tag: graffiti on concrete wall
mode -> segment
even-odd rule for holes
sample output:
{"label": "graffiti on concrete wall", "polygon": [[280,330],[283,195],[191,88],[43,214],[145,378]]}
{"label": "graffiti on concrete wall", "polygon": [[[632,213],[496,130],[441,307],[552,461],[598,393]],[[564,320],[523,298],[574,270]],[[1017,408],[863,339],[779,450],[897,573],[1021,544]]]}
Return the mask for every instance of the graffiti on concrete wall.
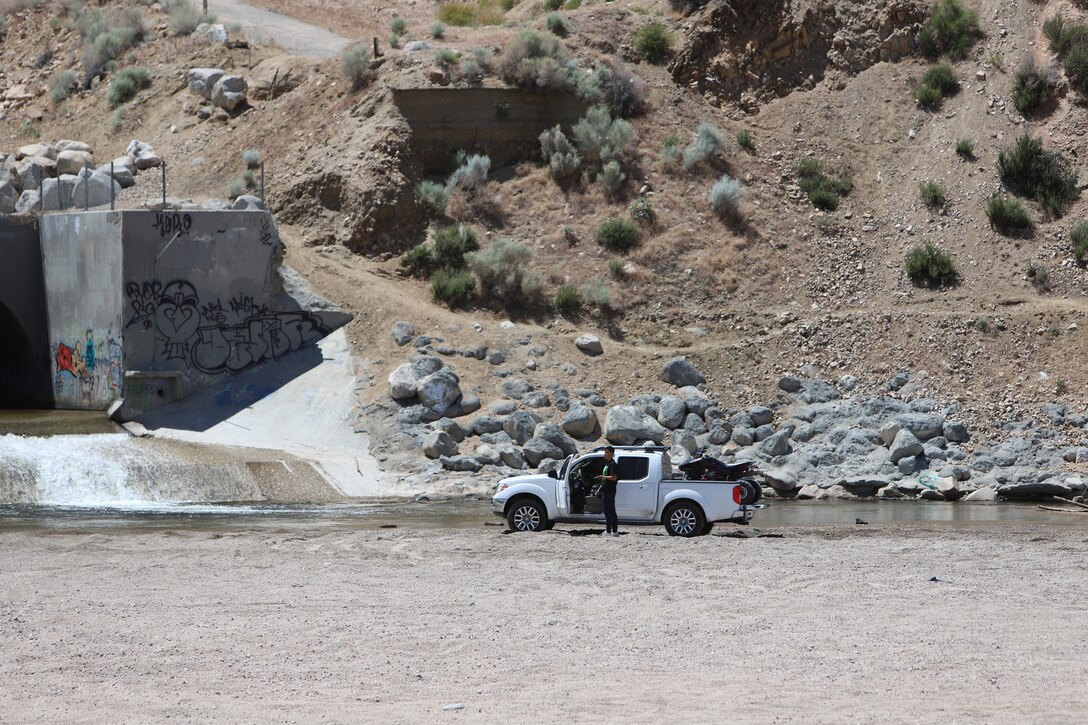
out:
{"label": "graffiti on concrete wall", "polygon": [[88,329],[82,339],[62,339],[53,344],[52,355],[54,366],[54,392],[57,399],[73,403],[77,401],[84,404],[103,403],[121,395],[122,382],[122,348],[113,331],[99,332]]}
{"label": "graffiti on concrete wall", "polygon": [[204,373],[239,372],[263,361],[273,359],[317,341],[331,331],[318,315],[304,311],[276,312],[244,295],[233,297],[224,302],[219,298],[203,301],[191,282],[176,280],[164,284],[158,281],[128,283],[126,287],[130,316],[124,327],[154,332],[160,351],[166,362],[174,362]]}

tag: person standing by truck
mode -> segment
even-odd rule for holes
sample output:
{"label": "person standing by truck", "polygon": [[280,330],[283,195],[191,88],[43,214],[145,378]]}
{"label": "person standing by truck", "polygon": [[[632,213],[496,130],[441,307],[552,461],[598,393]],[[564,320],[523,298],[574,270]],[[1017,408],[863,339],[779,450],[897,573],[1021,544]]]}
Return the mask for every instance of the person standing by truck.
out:
{"label": "person standing by truck", "polygon": [[600,484],[600,490],[606,522],[606,532],[601,536],[612,537],[618,537],[618,518],[616,510],[616,498],[618,478],[614,456],[614,449],[610,446],[603,450],[604,464],[600,474],[596,477]]}

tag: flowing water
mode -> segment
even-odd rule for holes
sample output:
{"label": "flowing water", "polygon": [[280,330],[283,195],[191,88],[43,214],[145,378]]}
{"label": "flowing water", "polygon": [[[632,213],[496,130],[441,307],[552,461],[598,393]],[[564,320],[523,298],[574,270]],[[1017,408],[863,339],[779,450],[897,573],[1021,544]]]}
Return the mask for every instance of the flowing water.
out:
{"label": "flowing water", "polygon": [[[304,527],[369,528],[385,526],[412,527],[478,527],[501,524],[485,499],[424,502],[387,499],[347,499],[329,488],[309,465],[280,452],[131,437],[119,432],[100,415],[34,411],[0,414],[0,531],[13,528],[201,528]],[[902,501],[771,501],[769,507],[757,512],[751,528],[761,530],[800,525],[855,525],[858,518],[871,525],[896,524],[989,526],[1026,523],[1088,528],[1088,516],[1046,512],[1031,504],[914,502]],[[28,430],[62,432],[56,435],[24,435]],[[728,531],[734,527],[724,523],[718,530]]]}

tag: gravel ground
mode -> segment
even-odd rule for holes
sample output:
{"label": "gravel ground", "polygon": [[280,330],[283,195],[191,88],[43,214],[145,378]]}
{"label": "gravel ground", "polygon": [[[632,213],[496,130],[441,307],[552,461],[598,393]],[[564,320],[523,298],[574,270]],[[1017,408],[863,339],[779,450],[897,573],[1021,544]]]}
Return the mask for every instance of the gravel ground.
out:
{"label": "gravel ground", "polygon": [[1078,523],[1068,527],[971,528],[899,526],[780,528],[781,538],[669,539],[657,529],[632,529],[619,539],[603,539],[570,527],[539,535],[505,535],[497,528],[464,529],[51,532],[22,530],[0,533],[0,721],[129,722],[196,721],[268,722],[593,721],[1017,722],[1080,722],[1088,708],[1088,639],[1083,624],[1087,530]]}

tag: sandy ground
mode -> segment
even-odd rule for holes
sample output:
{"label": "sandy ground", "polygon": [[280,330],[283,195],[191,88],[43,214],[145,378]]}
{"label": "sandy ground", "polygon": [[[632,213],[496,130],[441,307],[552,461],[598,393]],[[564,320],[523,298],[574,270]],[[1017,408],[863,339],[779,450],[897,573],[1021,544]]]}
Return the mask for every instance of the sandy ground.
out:
{"label": "sandy ground", "polygon": [[605,722],[1082,722],[1088,707],[1088,636],[1084,626],[1085,528],[956,529],[871,527],[779,529],[783,538],[670,539],[655,529],[632,530],[618,540],[573,535],[570,528],[540,535],[504,535],[501,528],[304,531],[294,530],[117,532],[113,533],[8,531],[0,536],[0,722],[157,722],[172,721],[291,722],[531,722],[569,720]]}

